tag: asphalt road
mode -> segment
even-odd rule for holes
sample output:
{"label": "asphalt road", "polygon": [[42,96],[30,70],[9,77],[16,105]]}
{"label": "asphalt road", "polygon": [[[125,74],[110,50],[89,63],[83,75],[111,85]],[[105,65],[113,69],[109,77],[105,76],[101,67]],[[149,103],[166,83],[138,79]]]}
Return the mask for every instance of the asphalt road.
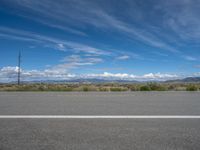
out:
{"label": "asphalt road", "polygon": [[109,92],[104,93],[96,92],[75,93],[51,92],[24,92],[8,93],[0,92],[0,115],[200,115],[200,92],[126,92],[117,93]]}
{"label": "asphalt road", "polygon": [[[64,150],[132,150],[177,150],[196,150],[200,149],[200,119],[0,119],[0,150]],[[200,115],[200,92],[148,92],[116,93],[81,93],[45,92],[14,92],[10,93],[4,92],[0,92],[0,115]]]}

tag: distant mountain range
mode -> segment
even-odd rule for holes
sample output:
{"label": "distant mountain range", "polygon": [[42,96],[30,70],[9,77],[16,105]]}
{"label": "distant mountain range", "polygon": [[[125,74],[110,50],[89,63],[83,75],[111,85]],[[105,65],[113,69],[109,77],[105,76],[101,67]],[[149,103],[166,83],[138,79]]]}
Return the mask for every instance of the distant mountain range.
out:
{"label": "distant mountain range", "polygon": [[171,83],[177,83],[175,82],[180,83],[193,83],[200,82],[200,77],[188,77],[183,79],[171,80],[166,81],[164,82]]}
{"label": "distant mountain range", "polygon": [[[171,83],[195,83],[199,82],[200,84],[200,77],[186,77],[188,78],[180,79],[173,80],[161,81],[156,81],[158,80],[151,81],[153,80],[148,81],[144,81],[128,80],[112,79],[94,79],[96,78],[90,79],[81,79],[65,80],[43,80],[37,81],[39,80],[33,81],[23,81],[23,83],[44,83],[57,84],[61,83],[59,84],[66,83],[97,83],[95,84],[100,83],[139,83],[150,82]],[[10,83],[14,83],[16,82],[12,82]]]}
{"label": "distant mountain range", "polygon": [[[147,81],[143,81],[143,82],[135,80],[128,80],[112,79],[97,79],[93,78],[95,79],[82,79],[66,80],[51,80],[41,81],[39,82],[48,83],[135,83],[152,82],[163,82],[163,81],[155,81],[157,80],[151,81],[153,80]],[[200,77],[189,77],[182,79],[170,80],[164,81],[166,83],[193,83],[200,82]],[[33,82],[37,82],[39,81],[35,81]]]}
{"label": "distant mountain range", "polygon": [[[81,79],[65,80],[53,80],[37,81],[31,81],[28,83],[139,83],[139,81],[133,80],[118,80],[120,79],[116,80],[114,80],[108,79],[110,80],[106,79],[108,80],[104,79],[97,79],[93,78],[95,79]],[[26,84],[28,82],[27,80]]]}

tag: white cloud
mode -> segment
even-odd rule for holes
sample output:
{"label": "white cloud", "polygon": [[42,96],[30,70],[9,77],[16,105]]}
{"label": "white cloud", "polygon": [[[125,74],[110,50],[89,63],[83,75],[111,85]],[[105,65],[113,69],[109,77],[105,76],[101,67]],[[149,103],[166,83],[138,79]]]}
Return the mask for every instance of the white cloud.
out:
{"label": "white cloud", "polygon": [[152,74],[154,73],[148,73],[150,74],[146,74],[142,76],[142,78],[147,79],[168,79],[173,78],[171,79],[175,78],[178,78],[178,75],[174,74],[164,74],[158,73]]}
{"label": "white cloud", "polygon": [[9,66],[5,67],[4,67],[0,69],[0,81],[6,81],[4,82],[11,80],[12,80],[12,79],[17,77],[18,67],[14,67]]}
{"label": "white cloud", "polygon": [[71,66],[75,67],[87,65],[92,65],[103,62],[103,59],[99,57],[84,57],[80,55],[72,55],[68,56],[61,60],[61,62],[64,62],[64,64],[60,64],[54,67],[54,68],[58,68],[58,66],[61,66],[66,64],[67,65],[73,67]]}
{"label": "white cloud", "polygon": [[177,1],[172,0],[166,1],[162,0],[159,4],[159,7],[162,9],[165,14],[165,15],[163,18],[163,22],[178,36],[183,40],[186,42],[198,42],[199,44],[200,32],[200,25],[199,12],[199,8],[200,4],[199,1],[187,0],[175,0]]}
{"label": "white cloud", "polygon": [[[41,80],[63,80],[82,79],[93,79],[93,78],[97,79],[101,79],[114,80],[112,79],[119,80],[134,80],[143,81],[158,80],[162,81],[171,79],[175,79],[180,78],[178,75],[174,74],[150,73],[142,75],[138,75],[123,73],[113,73],[105,72],[101,74],[73,74],[69,73],[65,70],[61,69],[57,68],[48,69],[42,70],[21,70],[21,74],[22,80],[26,81]],[[13,67],[7,66],[9,67],[4,67],[0,69],[0,82],[5,82],[16,81],[17,77],[17,73],[18,67]]]}
{"label": "white cloud", "polygon": [[[147,29],[142,29],[120,19],[114,15],[107,12],[111,12],[115,9],[114,5],[108,5],[112,4],[105,1],[101,3],[106,3],[107,7],[99,7],[99,2],[87,1],[81,2],[83,1],[68,1],[61,3],[54,1],[48,0],[38,1],[28,0],[30,1],[18,0],[14,2],[11,0],[7,0],[9,6],[9,1],[12,1],[12,3],[18,10],[22,9],[23,11],[19,11],[18,15],[24,16],[44,24],[46,24],[52,27],[69,30],[69,31],[80,34],[85,34],[80,31],[76,29],[83,29],[87,26],[92,27],[90,26],[97,28],[101,30],[113,31],[121,33],[128,37],[132,39],[141,41],[144,43],[154,47],[167,50],[171,52],[179,52],[179,51],[166,42],[165,42],[155,34]],[[136,5],[130,9],[130,4],[125,1],[122,7],[126,7],[129,11],[124,11],[126,16],[133,16],[137,18],[135,14],[141,12],[140,8]],[[71,13],[65,13],[66,9]],[[131,12],[130,10],[136,10],[138,11]],[[140,13],[140,17],[142,17],[142,13]],[[54,23],[48,21],[50,20],[54,22]],[[142,24],[146,22],[141,22]],[[72,25],[75,29],[71,27]],[[38,18],[40,19],[33,19]]]}
{"label": "white cloud", "polygon": [[145,74],[140,76],[138,75],[123,73],[117,73],[115,74],[111,73],[105,72],[102,74],[88,74],[87,73],[86,78],[97,78],[114,79],[131,80],[145,81],[150,80],[165,80],[178,78],[178,75],[172,74],[168,74],[154,73],[156,74],[151,73]]}
{"label": "white cloud", "polygon": [[102,74],[91,74],[83,75],[83,77],[88,78],[103,78],[114,79],[112,78],[117,79],[131,79],[132,77],[132,79],[136,77],[135,75],[131,75],[124,73],[116,73],[116,74],[105,72]]}
{"label": "white cloud", "polygon": [[185,60],[192,61],[196,61],[198,59],[192,56],[182,56]]}
{"label": "white cloud", "polygon": [[105,12],[106,11],[97,10],[99,11],[95,11],[95,13],[99,19],[99,22],[100,26],[103,22],[103,27],[106,28],[110,28],[110,26],[112,31],[114,29],[124,34],[132,39],[141,41],[144,43],[154,47],[169,51],[175,53],[180,53],[180,51],[163,41],[155,35],[152,33],[146,30],[135,27],[133,24],[129,24],[120,20],[119,20]]}
{"label": "white cloud", "polygon": [[73,55],[71,55],[64,57],[61,61],[60,59],[60,64],[59,64],[52,66],[48,67],[49,69],[45,71],[52,72],[50,71],[54,72],[58,72],[57,73],[59,76],[59,72],[61,74],[65,74],[74,69],[83,69],[85,67],[95,65],[99,63],[103,62],[103,59],[99,57],[95,56],[94,57],[90,56]]}
{"label": "white cloud", "polygon": [[130,56],[126,55],[122,55],[124,56],[120,56],[115,59],[119,60],[126,60],[130,58]]}
{"label": "white cloud", "polygon": [[64,51],[65,51],[65,47],[64,44],[60,43],[57,44],[59,50]]}
{"label": "white cloud", "polygon": [[198,73],[194,73],[193,76],[198,77],[200,76],[200,72],[196,72]]}
{"label": "white cloud", "polygon": [[[39,70],[21,70],[21,76],[22,80],[28,81],[37,80],[44,80],[53,79],[57,80],[66,79],[70,79],[74,77],[75,77],[75,75],[68,73],[64,71],[53,69],[46,69],[41,71]],[[0,69],[0,82],[5,82],[16,81],[17,77],[18,67],[14,67],[8,66],[9,67],[4,67]]]}
{"label": "white cloud", "polygon": [[110,55],[110,52],[84,44],[79,43],[71,41],[61,40],[62,39],[53,38],[49,36],[42,35],[31,32],[26,31],[22,30],[14,29],[0,26],[0,37],[11,39],[26,41],[34,42],[39,44],[43,46],[45,45],[45,46],[53,48],[57,50],[66,51],[78,52],[82,52],[87,54],[104,55]]}

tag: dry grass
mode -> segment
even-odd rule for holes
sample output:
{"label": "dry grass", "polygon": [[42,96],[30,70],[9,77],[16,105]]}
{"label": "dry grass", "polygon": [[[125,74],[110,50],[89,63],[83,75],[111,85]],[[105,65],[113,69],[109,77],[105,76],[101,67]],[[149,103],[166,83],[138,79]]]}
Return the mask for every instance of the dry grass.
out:
{"label": "dry grass", "polygon": [[15,84],[0,84],[0,91],[67,91],[85,91],[83,92],[92,91],[104,91],[102,92],[110,91],[114,92],[133,91],[199,91],[200,89],[200,83],[194,84],[190,84],[170,83],[172,84],[166,83],[150,83],[132,84],[128,84],[110,83],[105,83],[100,84],[27,84],[19,85],[19,86]]}

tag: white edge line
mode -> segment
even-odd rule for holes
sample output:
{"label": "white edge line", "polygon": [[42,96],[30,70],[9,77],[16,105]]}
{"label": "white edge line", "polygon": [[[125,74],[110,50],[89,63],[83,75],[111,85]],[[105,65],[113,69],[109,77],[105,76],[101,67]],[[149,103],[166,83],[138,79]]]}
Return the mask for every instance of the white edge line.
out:
{"label": "white edge line", "polygon": [[106,115],[102,116],[86,115],[0,115],[0,119],[200,119],[200,115],[166,115]]}

